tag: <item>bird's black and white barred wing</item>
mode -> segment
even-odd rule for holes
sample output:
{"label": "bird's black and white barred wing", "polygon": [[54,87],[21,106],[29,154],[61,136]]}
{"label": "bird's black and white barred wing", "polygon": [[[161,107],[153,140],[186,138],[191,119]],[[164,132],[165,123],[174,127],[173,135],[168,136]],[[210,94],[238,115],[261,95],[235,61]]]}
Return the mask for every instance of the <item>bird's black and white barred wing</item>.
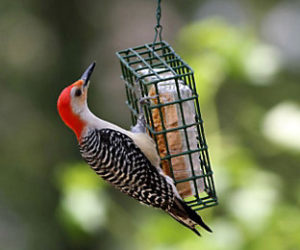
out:
{"label": "bird's black and white barred wing", "polygon": [[88,135],[84,137],[80,145],[80,149],[82,156],[91,167],[104,179],[121,191],[136,199],[144,204],[168,210],[172,207],[175,197],[173,189],[164,176],[160,174],[157,168],[153,166],[140,149],[131,138],[124,134],[111,129],[103,129],[90,131]]}

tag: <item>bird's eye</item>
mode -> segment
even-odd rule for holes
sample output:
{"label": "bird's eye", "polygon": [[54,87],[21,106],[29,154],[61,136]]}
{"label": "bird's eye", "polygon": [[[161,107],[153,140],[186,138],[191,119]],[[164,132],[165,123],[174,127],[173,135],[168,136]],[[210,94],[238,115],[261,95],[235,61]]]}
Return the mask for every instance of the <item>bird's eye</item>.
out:
{"label": "bird's eye", "polygon": [[80,89],[76,89],[75,93],[75,97],[76,95],[77,97],[81,96],[82,92]]}

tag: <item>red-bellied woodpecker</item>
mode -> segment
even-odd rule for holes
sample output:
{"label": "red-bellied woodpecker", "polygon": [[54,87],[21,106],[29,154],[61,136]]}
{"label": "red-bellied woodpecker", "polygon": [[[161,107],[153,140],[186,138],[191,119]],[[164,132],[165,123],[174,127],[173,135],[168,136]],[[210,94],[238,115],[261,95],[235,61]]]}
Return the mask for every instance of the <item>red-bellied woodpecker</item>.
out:
{"label": "red-bellied woodpecker", "polygon": [[87,94],[91,75],[96,63],[92,63],[87,69],[79,80],[64,89],[59,96],[57,104],[59,114],[64,123],[74,131],[78,140],[81,154],[84,160],[105,180],[122,192],[136,199],[141,203],[162,209],[183,225],[193,230],[196,234],[200,235],[194,226],[199,225],[211,232],[211,229],[206,225],[198,214],[186,205],[178,193],[172,179],[164,174],[160,167],[160,159],[157,153],[153,140],[145,133],[140,128],[144,127],[140,124],[132,131],[125,130],[116,125],[103,120],[95,116],[89,109],[87,103]]}

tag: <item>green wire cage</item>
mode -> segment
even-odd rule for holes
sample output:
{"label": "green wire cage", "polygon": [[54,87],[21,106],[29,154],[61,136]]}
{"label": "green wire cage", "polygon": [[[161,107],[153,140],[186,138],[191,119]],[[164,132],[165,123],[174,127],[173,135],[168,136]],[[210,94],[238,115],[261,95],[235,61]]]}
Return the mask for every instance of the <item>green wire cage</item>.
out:
{"label": "green wire cage", "polygon": [[[127,98],[127,105],[130,110],[133,125],[135,125],[141,113],[145,114],[146,128],[149,134],[155,141],[161,160],[161,166],[164,172],[172,177],[180,194],[192,209],[197,210],[217,205],[217,199],[205,136],[193,71],[174,51],[170,45],[164,41],[159,41],[132,48],[130,48],[117,52],[121,65],[122,74],[121,78],[124,79]],[[142,102],[139,100],[148,100]]]}

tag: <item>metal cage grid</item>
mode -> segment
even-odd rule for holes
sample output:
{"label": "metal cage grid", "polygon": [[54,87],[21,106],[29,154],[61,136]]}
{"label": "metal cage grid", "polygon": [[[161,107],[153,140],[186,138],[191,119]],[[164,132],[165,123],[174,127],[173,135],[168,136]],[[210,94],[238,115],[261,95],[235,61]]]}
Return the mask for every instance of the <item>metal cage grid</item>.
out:
{"label": "metal cage grid", "polygon": [[[194,195],[185,199],[185,201],[192,209],[197,210],[217,205],[217,199],[209,157],[199,105],[198,96],[196,89],[193,71],[174,51],[170,45],[164,41],[152,43],[133,48],[130,48],[117,52],[121,65],[122,74],[121,78],[124,79],[127,98],[126,103],[131,111],[132,124],[136,124],[140,112],[144,112],[146,121],[146,127],[150,135],[155,141],[158,150],[158,136],[163,136],[167,154],[160,159],[163,161],[167,161],[171,167],[170,176],[174,179],[176,186],[180,183],[191,182],[194,187]],[[180,179],[175,178],[172,166],[171,159],[183,155],[188,155],[192,176],[188,178]],[[175,128],[166,129],[162,108],[168,105],[178,105],[180,112],[182,121],[182,125]],[[178,96],[178,100],[166,103],[162,103],[159,96],[159,92],[158,83],[172,80],[175,82]],[[169,148],[168,138],[167,134],[177,130],[182,131],[187,144],[187,150],[176,154],[171,154]],[[195,121],[191,124],[186,124],[182,106],[184,102],[193,100],[195,108]],[[193,126],[197,129],[197,149],[189,149],[189,141],[187,133],[187,129]],[[179,81],[189,86],[193,94],[187,98],[182,98],[179,89]],[[155,102],[146,102],[140,103],[140,98],[148,98],[150,87],[154,88],[157,94]],[[195,153],[199,155],[201,174],[197,176],[196,171],[197,166],[194,166],[190,156]],[[158,110],[161,123],[161,130],[157,130],[154,126],[153,115],[153,110]],[[198,193],[196,180],[202,178],[204,185],[204,192]],[[145,80],[151,78],[152,80]]]}

